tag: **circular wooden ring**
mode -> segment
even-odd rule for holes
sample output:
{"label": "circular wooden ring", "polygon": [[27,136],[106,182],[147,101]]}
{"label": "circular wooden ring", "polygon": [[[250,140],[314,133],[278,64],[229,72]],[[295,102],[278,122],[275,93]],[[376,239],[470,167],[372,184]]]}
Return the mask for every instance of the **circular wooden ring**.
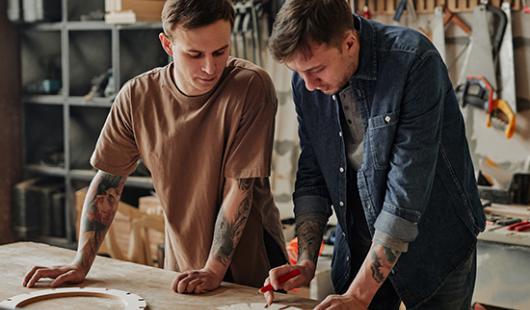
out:
{"label": "circular wooden ring", "polygon": [[117,299],[121,301],[125,306],[124,310],[141,309],[145,309],[147,304],[144,298],[132,293],[114,289],[87,287],[64,287],[66,288],[49,289],[41,290],[29,293],[21,294],[11,297],[1,302],[0,303],[0,308],[15,309],[26,306],[32,303],[55,298],[68,297],[99,297]]}

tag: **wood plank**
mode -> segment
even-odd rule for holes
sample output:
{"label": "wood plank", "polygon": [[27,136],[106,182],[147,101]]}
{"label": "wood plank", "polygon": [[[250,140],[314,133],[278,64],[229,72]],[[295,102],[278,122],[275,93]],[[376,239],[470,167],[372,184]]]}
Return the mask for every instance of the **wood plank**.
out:
{"label": "wood plank", "polygon": [[[177,273],[152,267],[101,257],[97,257],[87,279],[81,286],[108,288],[121,290],[133,293],[146,299],[149,310],[163,309],[215,309],[241,303],[247,304],[260,303],[265,304],[263,296],[258,294],[255,288],[227,283],[223,283],[219,289],[202,295],[187,295],[174,293],[170,289],[171,283]],[[25,274],[33,265],[50,266],[70,263],[75,255],[75,251],[58,248],[43,244],[24,242],[26,243],[14,243],[0,246],[0,272],[3,276],[0,282],[0,301],[13,296],[49,287],[41,284],[38,288],[28,288],[22,287],[21,283]],[[94,309],[94,302],[100,303],[104,301],[90,297],[71,297],[50,300],[38,305],[38,309],[74,309],[79,310]],[[291,295],[275,294],[277,302],[286,305],[303,309],[312,309],[318,302]]]}

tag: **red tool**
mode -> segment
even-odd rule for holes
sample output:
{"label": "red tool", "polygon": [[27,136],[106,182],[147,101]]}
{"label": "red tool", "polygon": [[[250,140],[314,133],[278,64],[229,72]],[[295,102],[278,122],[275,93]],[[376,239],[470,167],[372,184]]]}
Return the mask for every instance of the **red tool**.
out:
{"label": "red tool", "polygon": [[368,0],[365,0],[365,3],[362,10],[362,16],[366,19],[371,19],[372,15],[369,9],[369,5]]}
{"label": "red tool", "polygon": [[528,6],[526,1],[528,0],[522,0],[523,10],[524,13],[526,14],[530,14],[530,7]]}
{"label": "red tool", "polygon": [[529,231],[530,229],[530,222],[528,221],[525,221],[517,223],[511,225],[507,227],[508,230],[513,231],[523,232],[524,231]]}
{"label": "red tool", "polygon": [[[294,277],[295,277],[301,274],[301,271],[298,269],[294,269],[288,273],[281,276],[278,279],[280,283],[283,283]],[[273,288],[271,284],[269,284],[259,289],[259,293],[264,293],[273,290]]]}

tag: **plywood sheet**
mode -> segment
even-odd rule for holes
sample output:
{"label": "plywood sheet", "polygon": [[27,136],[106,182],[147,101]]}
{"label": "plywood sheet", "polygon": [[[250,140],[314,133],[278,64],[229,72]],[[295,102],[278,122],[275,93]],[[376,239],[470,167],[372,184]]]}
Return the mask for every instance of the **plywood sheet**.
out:
{"label": "plywood sheet", "polygon": [[[263,296],[257,294],[257,289],[233,284],[225,283],[217,290],[201,295],[183,295],[172,292],[169,287],[176,273],[156,268],[102,257],[97,257],[87,279],[82,285],[94,287],[112,288],[131,292],[146,299],[149,309],[215,309],[221,307],[228,307],[238,304],[265,304]],[[0,301],[16,295],[33,291],[40,288],[29,289],[22,287],[21,282],[26,272],[34,265],[50,266],[70,263],[76,253],[73,251],[36,243],[14,243],[0,246],[0,272],[3,276],[0,286]],[[39,307],[39,309],[71,309],[75,305],[75,310],[92,309],[95,302],[100,303],[104,301],[90,301],[86,297],[81,299],[75,298],[64,298],[63,300],[49,301]],[[312,309],[318,302],[291,295],[276,294],[278,302],[284,305],[304,309]],[[48,287],[40,286],[41,290]],[[110,308],[116,306],[112,304]]]}

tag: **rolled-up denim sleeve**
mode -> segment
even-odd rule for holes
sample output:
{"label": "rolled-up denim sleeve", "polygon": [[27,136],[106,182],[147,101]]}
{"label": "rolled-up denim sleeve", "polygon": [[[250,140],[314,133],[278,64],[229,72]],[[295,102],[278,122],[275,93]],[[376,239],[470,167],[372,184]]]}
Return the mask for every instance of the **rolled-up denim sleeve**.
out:
{"label": "rolled-up denim sleeve", "polygon": [[322,223],[327,223],[328,220],[331,214],[331,208],[329,204],[328,200],[320,196],[301,196],[294,199],[294,210],[295,218],[299,219],[308,216],[315,218]]}
{"label": "rolled-up denim sleeve", "polygon": [[302,99],[297,92],[301,87],[305,87],[301,78],[295,73],[292,80],[293,98],[296,110],[298,123],[298,131],[301,151],[298,162],[298,167],[296,176],[295,189],[293,195],[293,199],[295,207],[294,211],[296,218],[307,215],[314,215],[323,220],[327,221],[332,212],[330,199],[326,184],[308,136],[304,121],[302,107]]}
{"label": "rolled-up denim sleeve", "polygon": [[412,242],[418,236],[418,229],[417,225],[428,202],[432,190],[441,140],[441,125],[445,98],[452,90],[445,65],[435,51],[429,51],[417,60],[409,73],[404,92],[404,99],[400,109],[400,114],[391,155],[389,161],[390,168],[388,173],[386,193],[382,210],[375,222],[375,229],[406,242]]}

